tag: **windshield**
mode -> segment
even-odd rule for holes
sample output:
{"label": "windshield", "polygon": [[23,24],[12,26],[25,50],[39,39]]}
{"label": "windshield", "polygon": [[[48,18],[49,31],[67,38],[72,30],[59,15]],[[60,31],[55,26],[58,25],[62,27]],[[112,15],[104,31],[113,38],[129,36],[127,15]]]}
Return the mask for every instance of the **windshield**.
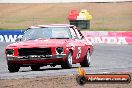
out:
{"label": "windshield", "polygon": [[46,28],[38,28],[28,29],[24,34],[22,40],[33,40],[41,38],[39,39],[43,38],[41,39],[45,38],[43,39],[48,38],[53,39],[51,38],[55,39],[54,38],[60,39],[64,39],[71,38],[69,28],[67,27],[50,27]]}

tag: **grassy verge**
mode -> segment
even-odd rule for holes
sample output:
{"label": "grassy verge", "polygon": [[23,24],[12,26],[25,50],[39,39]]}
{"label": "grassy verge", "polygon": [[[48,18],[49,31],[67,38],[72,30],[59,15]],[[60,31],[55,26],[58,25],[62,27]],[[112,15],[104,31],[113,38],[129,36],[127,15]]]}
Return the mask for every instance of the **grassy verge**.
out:
{"label": "grassy verge", "polygon": [[82,9],[87,9],[93,17],[93,18],[90,23],[90,31],[132,31],[132,12],[131,10],[132,6],[132,2],[125,2],[121,3],[75,3],[51,4],[0,4],[0,30],[5,30],[5,29],[9,30],[14,29],[12,30],[19,29],[25,29],[33,25],[36,26],[34,25],[54,24],[58,23],[60,24],[65,23],[63,24],[69,23],[67,19],[68,13],[69,13],[71,9],[75,9],[79,11]]}
{"label": "grassy verge", "polygon": [[[100,29],[97,28],[95,29],[79,29],[82,31],[132,31],[130,30],[125,30],[113,29],[102,29],[98,28]],[[0,28],[0,30],[24,30],[28,28],[26,28]]]}

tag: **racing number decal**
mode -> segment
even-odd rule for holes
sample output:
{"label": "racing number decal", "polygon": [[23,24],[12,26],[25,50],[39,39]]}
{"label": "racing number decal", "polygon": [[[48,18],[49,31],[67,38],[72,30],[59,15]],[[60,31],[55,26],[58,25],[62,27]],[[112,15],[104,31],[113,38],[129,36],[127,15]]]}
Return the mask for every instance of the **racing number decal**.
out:
{"label": "racing number decal", "polygon": [[81,55],[81,47],[78,47],[78,53],[76,58],[79,59]]}

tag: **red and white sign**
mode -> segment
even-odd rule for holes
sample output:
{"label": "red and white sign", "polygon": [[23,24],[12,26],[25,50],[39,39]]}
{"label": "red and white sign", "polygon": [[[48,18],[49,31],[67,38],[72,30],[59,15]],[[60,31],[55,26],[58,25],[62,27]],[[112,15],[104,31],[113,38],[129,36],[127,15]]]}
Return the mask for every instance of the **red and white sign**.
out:
{"label": "red and white sign", "polygon": [[90,41],[93,43],[99,43],[114,44],[132,44],[132,31],[128,32],[129,31],[122,31],[116,32],[118,31],[114,32],[110,31],[111,32],[105,31],[90,31],[86,32],[83,32],[84,36]]}

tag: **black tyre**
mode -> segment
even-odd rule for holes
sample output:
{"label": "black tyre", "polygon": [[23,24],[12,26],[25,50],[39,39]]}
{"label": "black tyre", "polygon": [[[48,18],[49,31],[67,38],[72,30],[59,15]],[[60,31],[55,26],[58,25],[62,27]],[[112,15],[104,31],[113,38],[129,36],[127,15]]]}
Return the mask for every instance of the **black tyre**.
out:
{"label": "black tyre", "polygon": [[84,85],[87,81],[87,79],[83,76],[78,76],[77,75],[76,80],[79,85]]}
{"label": "black tyre", "polygon": [[40,70],[40,66],[32,65],[34,66],[31,66],[32,71],[36,71]]}
{"label": "black tyre", "polygon": [[82,63],[79,64],[83,67],[89,67],[90,65],[90,61],[91,59],[90,54],[90,50],[88,50],[86,55]]}
{"label": "black tyre", "polygon": [[64,69],[70,69],[72,66],[72,53],[70,52],[67,57],[65,62],[62,62],[61,67]]}
{"label": "black tyre", "polygon": [[17,66],[12,64],[8,64],[8,68],[9,72],[18,72],[20,68],[20,66]]}

